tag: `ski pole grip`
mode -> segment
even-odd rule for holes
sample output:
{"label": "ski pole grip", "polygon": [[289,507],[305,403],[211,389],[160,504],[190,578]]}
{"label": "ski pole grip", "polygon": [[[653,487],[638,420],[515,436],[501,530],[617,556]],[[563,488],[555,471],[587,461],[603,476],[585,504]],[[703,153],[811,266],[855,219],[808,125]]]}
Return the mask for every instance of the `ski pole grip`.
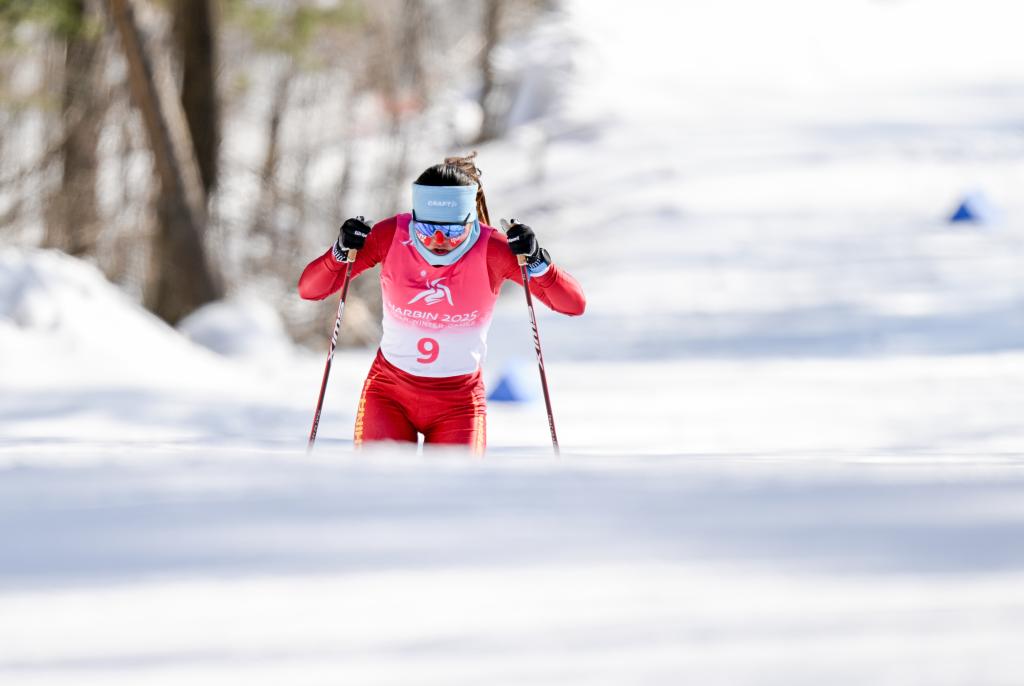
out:
{"label": "ski pole grip", "polygon": [[[358,250],[354,249],[349,249],[347,252],[347,262],[351,263],[355,262]],[[357,215],[356,218],[361,222],[366,223],[366,218],[362,215]]]}
{"label": "ski pole grip", "polygon": [[[517,221],[513,218],[510,223],[507,219],[501,219],[500,222],[502,230],[506,233]],[[517,261],[520,266],[524,266],[528,264],[527,256],[523,255],[517,255]]]}

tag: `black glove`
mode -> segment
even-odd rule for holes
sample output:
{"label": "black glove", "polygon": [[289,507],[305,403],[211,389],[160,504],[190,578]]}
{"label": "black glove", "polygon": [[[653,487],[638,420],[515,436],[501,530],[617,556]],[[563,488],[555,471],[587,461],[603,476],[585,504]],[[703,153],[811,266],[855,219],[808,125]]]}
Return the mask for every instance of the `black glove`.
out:
{"label": "black glove", "polygon": [[366,222],[363,216],[356,217],[347,219],[342,225],[339,232],[338,244],[340,248],[360,250],[364,247],[367,238],[372,229]]}
{"label": "black glove", "polygon": [[522,255],[527,256],[527,263],[534,262],[540,255],[540,247],[538,243],[533,229],[527,225],[518,223],[513,219],[512,224],[508,229],[506,233],[511,251],[517,256]]}
{"label": "black glove", "polygon": [[512,225],[507,228],[506,233],[511,251],[518,256],[522,255],[526,257],[526,265],[530,276],[541,276],[547,271],[552,262],[549,254],[546,249],[541,248],[531,227],[517,223],[513,218]]}
{"label": "black glove", "polygon": [[365,244],[366,239],[372,229],[365,221],[363,216],[346,219],[339,231],[339,236],[333,247],[334,258],[339,262],[347,262],[349,249],[360,250]]}

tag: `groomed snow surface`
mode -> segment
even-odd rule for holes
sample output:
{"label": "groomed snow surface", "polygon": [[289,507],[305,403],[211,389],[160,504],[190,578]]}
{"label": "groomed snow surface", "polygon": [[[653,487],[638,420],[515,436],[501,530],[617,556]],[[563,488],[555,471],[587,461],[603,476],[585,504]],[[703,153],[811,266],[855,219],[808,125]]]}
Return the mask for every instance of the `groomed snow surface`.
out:
{"label": "groomed snow surface", "polygon": [[[294,351],[268,308],[244,297],[205,308],[175,331],[146,314],[88,265],[52,252],[0,249],[0,685],[568,685],[699,684],[1017,686],[1024,682],[1024,271],[1023,55],[1017,36],[1020,12],[1012,2],[932,0],[815,2],[613,3],[579,0],[544,35],[569,31],[576,77],[560,112],[481,152],[492,212],[531,222],[555,259],[581,279],[590,301],[583,319],[538,312],[564,457],[551,458],[542,403],[490,407],[488,457],[386,450],[353,456],[350,440],[356,398],[373,350],[337,354],[316,453],[304,452],[324,354]],[[532,345],[521,294],[510,287],[492,328],[488,383],[507,367],[532,369]],[[978,189],[1000,210],[998,221],[984,225],[946,224],[960,197]]]}

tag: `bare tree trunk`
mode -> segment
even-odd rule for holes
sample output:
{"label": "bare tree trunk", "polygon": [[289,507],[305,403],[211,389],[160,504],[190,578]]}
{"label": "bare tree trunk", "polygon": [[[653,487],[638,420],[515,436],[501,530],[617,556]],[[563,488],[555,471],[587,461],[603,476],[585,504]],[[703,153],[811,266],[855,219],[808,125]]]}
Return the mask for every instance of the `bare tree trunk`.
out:
{"label": "bare tree trunk", "polygon": [[174,7],[174,36],[182,68],[182,83],[181,98],[205,192],[208,196],[217,185],[218,159],[220,140],[220,113],[216,87],[217,49],[214,8],[210,0],[176,0]]}
{"label": "bare tree trunk", "polygon": [[68,0],[68,10],[73,13],[72,27],[67,33],[63,80],[62,109],[63,142],[60,149],[63,166],[61,187],[50,201],[44,245],[78,256],[95,254],[97,241],[101,228],[96,190],[97,148],[106,108],[102,91],[100,42],[98,37],[91,35],[83,28],[90,13],[87,0]]}
{"label": "bare tree trunk", "polygon": [[172,325],[197,307],[222,296],[222,287],[207,259],[203,243],[206,215],[206,198],[181,102],[175,90],[169,62],[164,54],[148,52],[133,10],[133,0],[108,0],[113,21],[121,37],[129,69],[129,84],[135,105],[140,111],[148,136],[161,189],[158,212],[159,226],[154,243],[152,284],[147,295],[147,307]]}
{"label": "bare tree trunk", "polygon": [[495,138],[500,132],[500,114],[496,99],[496,76],[493,64],[493,53],[500,39],[500,27],[504,6],[504,0],[486,0],[483,22],[483,44],[480,55],[479,67],[482,81],[479,102],[483,116],[477,143],[481,143]]}

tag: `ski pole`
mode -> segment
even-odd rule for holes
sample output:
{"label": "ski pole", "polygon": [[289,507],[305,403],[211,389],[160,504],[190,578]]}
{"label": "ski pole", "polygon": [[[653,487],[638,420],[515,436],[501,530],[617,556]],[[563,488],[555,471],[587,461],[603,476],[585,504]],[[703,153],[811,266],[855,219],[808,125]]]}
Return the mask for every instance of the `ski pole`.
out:
{"label": "ski pole", "polygon": [[[548,420],[555,456],[560,454],[543,359],[538,327],[531,293],[529,289],[529,274],[525,256],[518,256],[522,279],[531,323],[543,393],[548,416]],[[475,164],[476,150],[464,157],[451,157],[445,158],[445,163],[459,168],[477,182],[478,186],[477,200],[478,217],[486,224],[491,225],[484,192],[480,179],[482,172]],[[508,221],[501,219],[501,228],[506,232],[510,226]],[[511,223],[516,223],[514,218]]]}
{"label": "ski pole", "polygon": [[307,454],[312,451],[316,437],[334,352],[337,345],[351,274],[352,266],[355,260],[357,251],[349,248],[347,255],[345,275],[338,306],[337,316],[332,336],[321,385],[307,448]]}
{"label": "ski pole", "polygon": [[[549,391],[547,382],[537,321],[531,293],[529,287],[529,281],[530,277],[527,265],[527,256],[518,254],[517,258],[520,268],[532,330],[541,382],[547,413],[553,449],[556,456],[560,454]],[[506,233],[511,226],[509,222],[502,218],[501,223],[502,228]],[[515,219],[512,219],[512,224],[515,224]]]}

